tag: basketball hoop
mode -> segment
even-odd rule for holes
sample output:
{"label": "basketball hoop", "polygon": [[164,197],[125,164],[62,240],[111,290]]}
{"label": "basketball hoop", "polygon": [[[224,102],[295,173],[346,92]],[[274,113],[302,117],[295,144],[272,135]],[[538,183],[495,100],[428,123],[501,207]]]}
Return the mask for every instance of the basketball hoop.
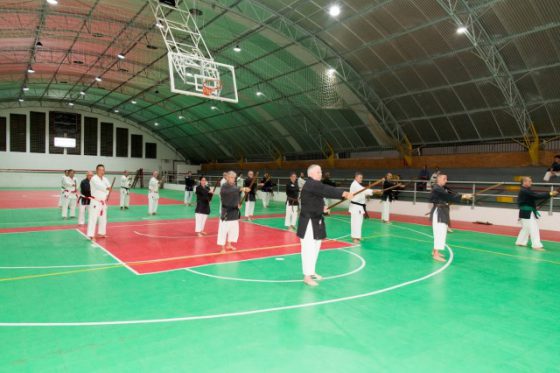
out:
{"label": "basketball hoop", "polygon": [[221,90],[222,86],[221,81],[217,80],[218,81],[212,81],[216,84],[213,86],[208,85],[206,81],[203,83],[202,88],[202,94],[205,96],[210,96],[212,95],[219,96],[219,92],[216,94],[213,93]]}

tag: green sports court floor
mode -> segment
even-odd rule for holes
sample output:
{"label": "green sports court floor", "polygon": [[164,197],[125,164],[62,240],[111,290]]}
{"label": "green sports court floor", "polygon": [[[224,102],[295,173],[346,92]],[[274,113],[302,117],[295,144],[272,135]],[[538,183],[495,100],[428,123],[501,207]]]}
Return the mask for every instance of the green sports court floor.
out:
{"label": "green sports court floor", "polygon": [[[77,229],[75,220],[62,221],[55,203],[52,208],[0,208],[0,372],[136,372],[140,371],[237,372],[366,372],[383,371],[406,372],[548,372],[560,370],[560,242],[545,241],[546,253],[516,247],[512,236],[457,230],[448,237],[450,259],[445,265],[431,260],[431,227],[398,221],[386,226],[375,219],[365,220],[363,244],[351,247],[349,217],[340,213],[327,218],[328,237],[344,245],[321,252],[317,271],[327,278],[316,289],[302,285],[300,256],[292,253],[136,275],[100,245],[92,245]],[[176,230],[192,226],[195,208],[177,204],[161,205],[156,217],[147,217],[147,206],[138,204],[125,211],[110,207],[108,235],[116,234],[116,225],[131,222],[130,230],[159,221],[173,223]],[[282,203],[276,202],[266,210],[257,202],[256,214],[264,217],[243,225],[268,232],[251,238],[252,248],[269,247],[275,233],[284,235]],[[175,244],[172,238],[153,241],[140,237],[129,240],[126,250],[133,252],[147,246],[159,251]],[[182,201],[182,193],[164,190],[162,197]],[[204,244],[209,255],[216,252],[215,237]],[[217,204],[214,200],[212,217],[216,217]]]}

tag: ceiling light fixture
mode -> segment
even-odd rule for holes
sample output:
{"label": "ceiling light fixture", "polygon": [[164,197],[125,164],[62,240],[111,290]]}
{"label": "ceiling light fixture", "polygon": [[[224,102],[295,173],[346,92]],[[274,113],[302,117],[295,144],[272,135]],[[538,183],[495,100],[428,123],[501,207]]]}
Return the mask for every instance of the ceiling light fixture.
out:
{"label": "ceiling light fixture", "polygon": [[256,93],[257,97],[258,95],[259,97],[264,95],[264,93],[260,91],[257,91]]}
{"label": "ceiling light fixture", "polygon": [[219,109],[215,106],[211,106],[211,110],[216,110]]}
{"label": "ceiling light fixture", "polygon": [[154,123],[155,126],[159,126],[159,123],[157,122]]}
{"label": "ceiling light fixture", "polygon": [[37,41],[35,46],[37,47],[35,48],[42,48],[43,46],[43,44],[39,41]]}
{"label": "ceiling light fixture", "polygon": [[24,102],[24,99],[23,98],[19,98],[18,101],[20,102]]}
{"label": "ceiling light fixture", "polygon": [[134,100],[133,100],[132,99],[131,104],[135,104],[134,105],[138,102]]}
{"label": "ceiling light fixture", "polygon": [[124,54],[123,53],[119,53],[117,56],[118,59],[123,60],[126,58]]}
{"label": "ceiling light fixture", "polygon": [[101,80],[103,79],[97,76],[96,78],[95,76],[95,81],[99,82],[103,81]]}
{"label": "ceiling light fixture", "polygon": [[35,70],[31,67],[33,66],[29,66],[27,70],[28,73],[35,73]]}
{"label": "ceiling light fixture", "polygon": [[74,103],[73,102],[69,102],[68,105],[70,106],[74,106]]}
{"label": "ceiling light fixture", "polygon": [[56,5],[58,4],[58,0],[47,0],[47,4],[48,3],[52,5]]}
{"label": "ceiling light fixture", "polygon": [[241,47],[238,45],[236,45],[233,49],[234,51],[238,53],[242,51]]}
{"label": "ceiling light fixture", "polygon": [[329,15],[333,17],[337,17],[341,13],[341,9],[339,5],[331,5],[329,8]]}
{"label": "ceiling light fixture", "polygon": [[456,31],[458,35],[459,34],[464,34],[468,32],[468,30],[465,26],[461,26],[459,27],[458,27]]}
{"label": "ceiling light fixture", "polygon": [[178,117],[179,121],[180,120],[184,119],[184,116],[180,115]]}
{"label": "ceiling light fixture", "polygon": [[29,87],[26,87],[26,86],[21,89],[24,91],[29,91]]}
{"label": "ceiling light fixture", "polygon": [[119,113],[119,111],[120,110],[116,109],[115,108],[114,113]]}
{"label": "ceiling light fixture", "polygon": [[155,25],[157,27],[161,29],[165,28],[164,27],[164,25],[158,20]]}
{"label": "ceiling light fixture", "polygon": [[86,94],[84,91],[80,91],[80,95],[83,96],[87,95]]}

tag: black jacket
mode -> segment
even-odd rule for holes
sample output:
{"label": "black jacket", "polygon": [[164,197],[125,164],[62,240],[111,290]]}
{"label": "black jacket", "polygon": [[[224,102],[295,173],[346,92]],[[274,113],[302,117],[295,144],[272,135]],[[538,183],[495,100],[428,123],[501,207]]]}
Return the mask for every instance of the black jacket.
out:
{"label": "black jacket", "polygon": [[[257,183],[256,179],[252,186],[251,185],[251,190],[248,194],[247,201],[255,201],[256,199]],[[244,187],[248,187],[247,188],[250,186],[253,179],[252,178],[248,178],[244,180]]]}
{"label": "black jacket", "polygon": [[80,194],[84,197],[80,197],[80,204],[85,205],[89,205],[90,203],[90,199],[88,198],[83,198],[86,197],[91,197],[91,189],[89,180],[86,178],[81,181],[80,186]]}
{"label": "black jacket", "polygon": [[207,215],[210,214],[210,203],[213,195],[208,186],[203,187],[199,184],[196,188],[197,204],[196,203],[195,213],[203,214]]}
{"label": "black jacket", "polygon": [[[394,195],[395,189],[387,190],[384,191],[381,197],[381,200],[386,201],[392,202],[395,196]],[[383,183],[382,189],[387,189],[397,185],[396,183],[386,180]]]}
{"label": "black jacket", "polygon": [[449,203],[460,203],[462,199],[461,194],[453,194],[447,189],[436,184],[433,186],[429,201],[433,203],[433,206],[430,212],[430,221],[433,221],[433,215],[437,208],[438,216],[438,222],[442,223],[449,224],[450,220],[449,209]]}
{"label": "black jacket", "polygon": [[298,195],[299,197],[299,188],[297,182],[293,183],[290,180],[286,185],[287,204],[291,206],[298,206],[299,204]]}
{"label": "black jacket", "polygon": [[272,182],[271,178],[265,179],[267,178],[263,178],[261,181],[262,184],[263,182],[262,190],[263,192],[272,193],[273,193],[273,187],[276,185]]}
{"label": "black jacket", "polygon": [[226,182],[221,188],[220,192],[221,202],[221,212],[220,216],[221,220],[232,221],[239,220],[240,216],[240,212],[239,208],[240,198],[239,188],[235,185],[231,185]]}
{"label": "black jacket", "polygon": [[191,177],[185,177],[185,190],[188,191],[193,191],[194,189],[195,184],[196,184],[195,180]]}
{"label": "black jacket", "polygon": [[517,203],[520,209],[519,214],[519,219],[530,219],[532,212],[537,210],[536,201],[550,198],[550,192],[544,192],[540,193],[534,191],[529,188],[521,187],[521,188],[518,194]]}
{"label": "black jacket", "polygon": [[343,191],[329,185],[324,184],[319,181],[316,181],[310,178],[306,182],[303,187],[301,193],[301,208],[300,217],[298,225],[297,236],[300,238],[304,238],[308,224],[311,220],[314,239],[318,240],[326,238],[326,230],[323,216],[324,204],[323,198],[342,199],[342,195]]}

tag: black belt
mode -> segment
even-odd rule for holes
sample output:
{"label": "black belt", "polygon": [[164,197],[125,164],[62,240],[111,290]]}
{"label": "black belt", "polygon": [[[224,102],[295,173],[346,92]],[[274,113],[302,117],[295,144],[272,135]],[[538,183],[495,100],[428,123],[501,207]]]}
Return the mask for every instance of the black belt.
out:
{"label": "black belt", "polygon": [[351,201],[349,202],[352,204],[357,205],[362,207],[364,211],[364,218],[369,218],[368,212],[367,212],[366,208],[366,204],[362,204],[357,202]]}

